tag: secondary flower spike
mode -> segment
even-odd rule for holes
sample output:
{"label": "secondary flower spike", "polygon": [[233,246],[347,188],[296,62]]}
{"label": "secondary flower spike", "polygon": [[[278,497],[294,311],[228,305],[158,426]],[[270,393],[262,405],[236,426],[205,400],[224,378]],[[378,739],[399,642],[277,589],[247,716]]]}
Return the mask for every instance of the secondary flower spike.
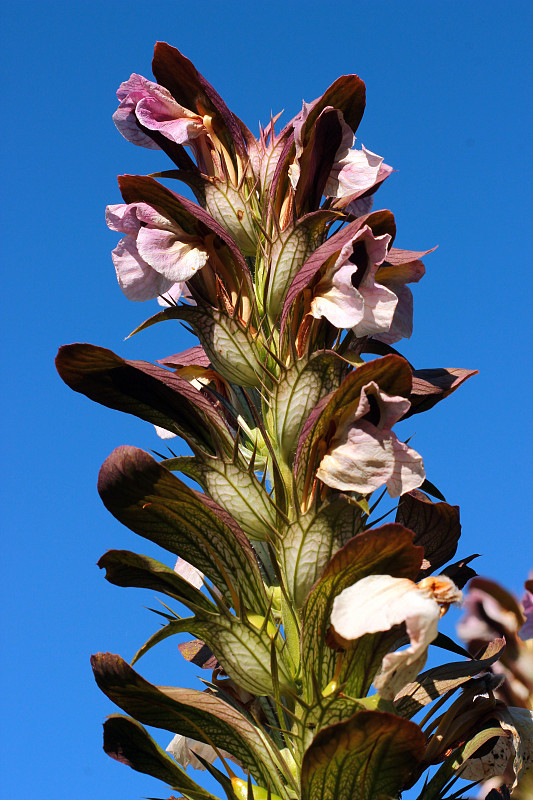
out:
{"label": "secondary flower spike", "polygon": [[410,407],[410,402],[406,398],[390,396],[380,390],[379,386],[373,381],[363,387],[356,413],[340,423],[328,451],[319,465],[317,477],[330,487],[343,491],[355,491],[367,495],[385,484],[391,497],[397,497],[421,486],[425,479],[425,472],[422,457],[404,443],[400,442],[391,429],[393,424],[403,417]]}
{"label": "secondary flower spike", "polygon": [[368,575],[343,591],[334,599],[331,621],[335,633],[345,640],[354,640],[364,635],[390,630],[393,626],[405,623],[411,645],[405,650],[388,654],[383,660],[381,673],[374,683],[382,698],[392,700],[399,691],[418,674],[425,664],[429,644],[438,636],[438,620],[451,604],[462,601],[462,593],[448,577],[442,576],[426,578],[417,584],[407,578],[397,578],[386,575]]}
{"label": "secondary flower spike", "polygon": [[[208,255],[200,238],[186,234],[178,224],[162,214],[150,205],[142,203],[109,205],[106,210],[106,219],[109,229],[127,234],[112,252],[112,256],[119,284],[125,295],[131,300],[142,301],[153,299],[167,292],[176,284],[181,284],[193,276],[208,261]],[[174,289],[171,296],[177,297]]]}

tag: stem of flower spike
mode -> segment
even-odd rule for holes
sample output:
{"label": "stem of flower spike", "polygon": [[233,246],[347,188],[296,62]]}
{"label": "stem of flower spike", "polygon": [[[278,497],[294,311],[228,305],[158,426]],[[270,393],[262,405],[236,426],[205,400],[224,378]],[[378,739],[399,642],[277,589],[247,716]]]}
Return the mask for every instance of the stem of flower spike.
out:
{"label": "stem of flower spike", "polygon": [[[248,783],[245,781],[234,776],[231,780],[232,788],[238,800],[249,800]],[[282,800],[279,796],[272,793],[265,789],[264,788],[252,785],[251,787],[253,800]]]}

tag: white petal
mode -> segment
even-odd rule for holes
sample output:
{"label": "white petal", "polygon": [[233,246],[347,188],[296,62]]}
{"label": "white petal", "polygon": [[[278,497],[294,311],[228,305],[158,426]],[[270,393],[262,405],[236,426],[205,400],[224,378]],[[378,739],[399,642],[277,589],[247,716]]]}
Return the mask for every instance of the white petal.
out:
{"label": "white petal", "polygon": [[394,626],[408,620],[421,618],[431,620],[440,616],[439,606],[427,591],[422,590],[411,580],[404,578],[398,578],[387,575],[371,575],[363,578],[340,593],[334,600],[331,621],[336,632],[343,638],[349,640],[356,639],[365,634],[389,630]]}
{"label": "white petal", "polygon": [[328,196],[338,198],[352,197],[352,199],[371,188],[377,182],[380,168],[383,163],[383,158],[363,147],[362,150],[353,149],[348,152],[346,156],[335,164],[328,179],[324,192]]}
{"label": "white petal", "polygon": [[373,283],[373,285],[366,287],[360,286],[359,290],[364,300],[364,314],[363,319],[353,326],[354,333],[360,338],[364,336],[379,333],[388,332],[392,323],[398,301],[398,298],[396,294],[382,285]]}
{"label": "white petal", "polygon": [[181,238],[182,234],[176,232],[145,227],[140,229],[137,239],[137,244],[141,257],[158,272],[173,283],[186,281],[194,275],[199,269],[205,265],[208,259],[208,255],[206,251],[197,247],[192,247]]}
{"label": "white petal", "polygon": [[398,440],[394,433],[393,435],[394,461],[394,469],[391,477],[387,482],[387,489],[390,496],[394,498],[400,496],[417,488],[422,485],[426,477],[423,461],[422,457],[414,450]]}
{"label": "white petal", "polygon": [[178,557],[174,569],[177,574],[197,589],[201,589],[204,584],[204,574],[191,564],[181,557]]}
{"label": "white petal", "polygon": [[215,750],[209,745],[181,735],[177,734],[171,741],[166,749],[176,760],[181,766],[185,768],[189,766],[199,770],[205,771],[205,766],[196,758],[196,754],[200,755],[202,758],[212,764],[218,756]]}
{"label": "white petal", "polygon": [[159,426],[155,425],[156,434],[162,439],[167,439],[174,438],[178,435],[177,434]]}
{"label": "white petal", "polygon": [[311,315],[316,318],[324,317],[339,329],[346,328],[353,328],[364,317],[364,303],[361,294],[352,286],[351,279],[357,268],[354,264],[347,264],[339,269],[329,281],[320,282],[317,287],[317,294],[311,304]]}
{"label": "white petal", "polygon": [[171,286],[169,290],[157,298],[158,304],[166,308],[175,303],[180,299],[184,299],[188,296],[190,296],[187,291],[187,286],[185,282],[177,282]]}
{"label": "white petal", "polygon": [[387,483],[392,476],[394,469],[393,433],[382,432],[364,420],[349,429],[344,438],[327,453],[322,460],[317,471],[317,477],[330,487],[343,491],[356,491],[362,494],[369,494]]}
{"label": "white petal", "polygon": [[172,281],[169,281],[145,262],[138,252],[134,238],[126,235],[112,252],[112,257],[120,287],[128,299],[135,301],[145,301],[154,298],[168,290],[172,285]]}

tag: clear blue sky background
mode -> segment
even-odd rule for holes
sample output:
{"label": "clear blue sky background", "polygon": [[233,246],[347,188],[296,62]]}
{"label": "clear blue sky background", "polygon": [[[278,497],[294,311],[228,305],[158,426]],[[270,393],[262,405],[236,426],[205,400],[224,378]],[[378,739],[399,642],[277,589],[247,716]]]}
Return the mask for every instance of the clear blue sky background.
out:
{"label": "clear blue sky background", "polygon": [[[156,308],[128,302],[117,286],[109,253],[117,239],[104,225],[104,205],[120,201],[115,175],[156,171],[169,166],[162,152],[133,147],[112,126],[116,87],[134,71],[149,77],[153,43],[160,38],[180,48],[216,87],[231,108],[253,129],[283,108],[291,116],[341,74],[356,71],[366,83],[368,103],[358,139],[398,170],[379,192],[379,205],[393,209],[398,223],[397,245],[409,249],[440,248],[426,260],[427,275],[415,289],[415,334],[403,351],[419,367],[457,366],[480,369],[480,375],[427,415],[414,417],[402,432],[424,456],[428,474],[451,502],[461,505],[464,534],[460,554],[483,553],[477,568],[519,592],[532,563],[530,470],[531,466],[531,146],[531,3],[494,1],[305,3],[145,2],[95,0],[90,3],[5,2],[3,29],[3,296],[3,409],[5,464],[1,510],[5,538],[2,565],[3,657],[3,798],[127,799],[168,795],[162,785],[113,762],[101,750],[100,722],[114,709],[92,682],[88,654],[107,649],[129,658],[159,624],[145,608],[156,602],[149,591],[119,589],[106,583],[95,563],[108,547],[131,549],[161,558],[161,553],[121,526],[102,508],[95,486],[98,467],[115,446],[125,443],[149,449],[160,445],[150,425],[92,404],[64,387],[56,375],[52,361],[60,344],[85,340],[113,349],[127,357],[155,360],[189,346],[176,325],[159,326],[126,342],[123,337]],[[178,658],[172,640],[140,661],[140,671],[154,683],[193,685],[195,672]]]}

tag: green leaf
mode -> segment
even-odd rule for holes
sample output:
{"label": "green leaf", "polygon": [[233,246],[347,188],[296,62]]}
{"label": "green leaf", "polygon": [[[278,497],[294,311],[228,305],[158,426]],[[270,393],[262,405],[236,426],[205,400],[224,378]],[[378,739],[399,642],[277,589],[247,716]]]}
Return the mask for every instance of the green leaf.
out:
{"label": "green leaf", "polygon": [[410,718],[422,708],[451,690],[459,687],[473,677],[486,670],[501,657],[505,646],[505,639],[494,639],[484,650],[478,658],[467,661],[451,663],[439,666],[420,674],[416,681],[405,686],[396,697],[394,703],[396,712],[404,717]]}
{"label": "green leaf", "polygon": [[217,444],[231,453],[233,442],[223,418],[208,399],[185,379],[161,367],[142,361],[127,361],[107,349],[88,344],[74,344],[61,347],[56,358],[56,367],[63,381],[72,389],[107,407],[131,414],[180,435],[190,443],[213,453]]}
{"label": "green leaf", "polygon": [[349,719],[358,711],[365,710],[356,700],[340,695],[335,696],[323,697],[317,698],[317,702],[304,711],[301,722],[301,726],[303,733],[302,739],[299,744],[302,752],[302,756],[314,737],[324,728]]}
{"label": "green leaf", "polygon": [[238,608],[240,594],[248,610],[264,612],[268,605],[264,586],[254,552],[245,535],[227,513],[205,495],[191,489],[144,451],[131,447],[119,447],[111,454],[101,468],[98,483],[98,490],[105,506],[120,521],[136,533],[190,562],[218,587],[227,601]]}
{"label": "green leaf", "polygon": [[374,800],[385,797],[396,797],[405,785],[411,771],[415,769],[422,759],[425,747],[425,739],[422,731],[417,725],[387,712],[362,711],[357,713],[350,719],[323,729],[316,737],[305,753],[302,765],[302,800]]}
{"label": "green leaf", "polygon": [[190,321],[215,369],[227,380],[240,386],[260,388],[268,377],[268,368],[273,366],[258,337],[253,335],[250,329],[246,329],[235,319],[222,312],[213,309],[209,311],[199,308],[191,309]]}
{"label": "green leaf", "polygon": [[390,395],[408,396],[411,385],[411,370],[406,360],[393,354],[364,364],[350,372],[336,391],[322,400],[310,415],[301,432],[295,464],[298,485],[301,490],[312,483],[322,456],[318,446],[320,439],[326,436],[334,419],[338,421],[343,417],[352,415],[356,409],[362,388],[370,382],[375,381],[382,391]]}
{"label": "green leaf", "polygon": [[276,367],[262,345],[257,334],[253,335],[249,328],[244,328],[240,322],[221,311],[207,306],[172,306],[153,316],[136,328],[130,335],[134,335],[157,323],[171,319],[184,321],[191,325],[214,368],[228,381],[240,386],[260,388],[269,376],[269,367]]}
{"label": "green leaf", "polygon": [[271,785],[276,793],[286,800],[290,797],[277,770],[276,750],[264,732],[235,708],[214,695],[195,690],[170,687],[157,687],[146,681],[119,656],[107,653],[94,655],[91,660],[96,681],[100,689],[115,703],[127,713],[142,723],[190,737],[225,750],[235,756],[261,785]]}
{"label": "green leaf", "polygon": [[289,594],[297,607],[302,607],[311,589],[318,579],[332,555],[350,539],[360,532],[363,526],[362,511],[350,503],[342,496],[337,496],[330,502],[322,505],[317,514],[314,508],[289,526],[280,545],[280,557]]}
{"label": "green leaf", "polygon": [[173,788],[187,793],[191,800],[219,800],[215,796],[197,784],[187,774],[174,760],[167,755],[136,720],[115,713],[109,717],[104,724],[104,751],[112,758],[131,767],[132,769],[151,776],[164,782]]}
{"label": "green leaf", "polygon": [[213,219],[228,231],[245,256],[255,256],[257,248],[256,226],[250,202],[246,202],[245,198],[248,194],[246,182],[238,190],[228,181],[224,181],[214,177],[206,177],[197,170],[178,169],[154,173],[149,177],[158,178],[167,178],[181,180],[191,188],[200,206],[208,212]]}
{"label": "green leaf", "polygon": [[200,608],[210,612],[216,612],[216,606],[200,591],[170,568],[154,559],[125,550],[110,550],[103,555],[98,562],[98,566],[106,570],[106,580],[117,586],[146,588],[161,592],[179,601],[193,609]]}
{"label": "green leaf", "polygon": [[[302,657],[303,673],[309,681],[311,675],[315,675],[319,687],[323,690],[333,678],[337,654],[326,645],[326,634],[330,626],[331,611],[335,597],[346,588],[367,575],[376,574],[387,574],[395,577],[416,578],[422,558],[422,548],[413,546],[413,533],[394,522],[357,535],[335,554],[325,568],[321,577],[309,595],[303,611],[302,638]],[[367,664],[353,664],[352,680],[359,678],[371,683],[373,675],[367,675]],[[368,650],[367,636],[355,643]],[[308,697],[313,696],[312,685],[307,684]]]}
{"label": "green leaf", "polygon": [[322,241],[326,224],[339,216],[336,212],[320,210],[306,215],[300,218],[294,225],[290,225],[276,237],[272,243],[268,257],[269,267],[264,302],[264,306],[270,318],[274,321],[281,312],[288,289],[299,269],[309,256]]}
{"label": "green leaf", "polygon": [[180,470],[198,482],[207,493],[235,519],[250,539],[260,541],[275,538],[277,530],[276,506],[254,473],[243,469],[234,463],[207,457],[202,459],[180,458],[167,460],[162,464],[170,470]]}
{"label": "green leaf", "polygon": [[213,218],[227,229],[245,256],[255,256],[257,248],[257,227],[252,212],[251,203],[245,201],[245,197],[248,193],[244,184],[238,192],[229,181],[221,181],[214,178],[204,183],[204,207]]}
{"label": "green leaf", "polygon": [[[151,637],[136,654],[132,663],[135,663],[154,646],[170,636],[186,631],[203,640],[210,648],[226,673],[239,685],[253,695],[273,695],[272,675],[270,669],[271,647],[271,639],[266,630],[261,631],[253,625],[242,621],[237,618],[213,614],[198,613],[194,618],[171,621]],[[279,634],[276,641],[277,660],[279,679],[282,689],[295,690],[290,674],[290,669],[283,651],[285,646]]]}
{"label": "green leaf", "polygon": [[295,454],[299,436],[303,425],[321,398],[338,387],[346,364],[334,351],[324,351],[313,354],[309,360],[302,359],[291,366],[281,377],[274,390],[272,404],[276,438],[279,450],[286,463],[291,465]]}

